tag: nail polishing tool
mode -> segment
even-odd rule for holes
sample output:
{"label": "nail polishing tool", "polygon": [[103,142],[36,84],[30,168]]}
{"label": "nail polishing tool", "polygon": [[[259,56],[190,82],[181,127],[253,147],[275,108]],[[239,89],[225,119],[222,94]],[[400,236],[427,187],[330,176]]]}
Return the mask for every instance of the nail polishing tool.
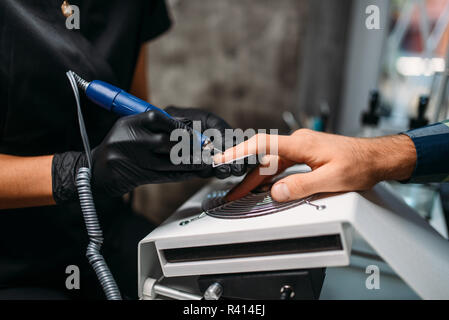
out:
{"label": "nail polishing tool", "polygon": [[[72,73],[79,88],[84,91],[89,100],[109,111],[113,112],[121,116],[133,115],[150,111],[156,111],[161,113],[167,117],[174,119],[172,116],[165,111],[143,100],[138,98],[123,90],[113,85],[99,80],[95,80],[88,82],[72,71],[68,71],[68,73]],[[215,149],[211,140],[200,132],[194,131],[200,141],[203,150],[210,150]]]}

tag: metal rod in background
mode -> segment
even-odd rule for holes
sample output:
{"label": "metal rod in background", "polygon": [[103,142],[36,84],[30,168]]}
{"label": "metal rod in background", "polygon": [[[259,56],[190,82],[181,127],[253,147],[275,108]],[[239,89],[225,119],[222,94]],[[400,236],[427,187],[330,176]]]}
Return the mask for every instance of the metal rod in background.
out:
{"label": "metal rod in background", "polygon": [[155,293],[162,296],[178,300],[200,300],[204,297],[198,295],[192,294],[179,290],[170,288],[159,284],[155,284],[153,288]]}

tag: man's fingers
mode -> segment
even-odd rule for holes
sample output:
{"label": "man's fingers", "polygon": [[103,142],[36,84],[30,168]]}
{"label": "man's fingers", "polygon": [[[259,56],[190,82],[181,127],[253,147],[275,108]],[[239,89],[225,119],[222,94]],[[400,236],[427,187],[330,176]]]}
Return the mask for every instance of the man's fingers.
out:
{"label": "man's fingers", "polygon": [[[250,171],[244,179],[237,185],[232,189],[228,193],[225,198],[226,201],[233,201],[241,198],[245,196],[260,185],[269,182],[275,174],[279,173],[283,171],[287,168],[293,164],[290,161],[274,156],[269,155],[264,157],[266,162],[262,162],[259,166]],[[273,165],[275,160],[277,163],[277,168],[276,172],[270,175],[265,175],[261,174],[261,168]]]}
{"label": "man's fingers", "polygon": [[259,166],[250,171],[247,175],[241,182],[232,189],[229,192],[226,196],[225,199],[227,202],[237,200],[245,196],[261,184],[262,184],[272,178],[272,176],[263,176],[259,174]]}
{"label": "man's fingers", "polygon": [[226,163],[251,155],[260,154],[265,155],[269,154],[276,155],[282,155],[282,152],[286,149],[289,144],[289,136],[273,135],[261,134],[257,134],[246,141],[232,148],[227,149],[224,153],[214,156],[214,163],[218,164],[222,163]]}
{"label": "man's fingers", "polygon": [[271,195],[273,199],[279,202],[283,202],[306,198],[307,197],[314,194],[327,191],[328,190],[324,190],[328,182],[328,180],[323,170],[321,168],[308,173],[302,173],[291,175],[277,182],[271,189]]}

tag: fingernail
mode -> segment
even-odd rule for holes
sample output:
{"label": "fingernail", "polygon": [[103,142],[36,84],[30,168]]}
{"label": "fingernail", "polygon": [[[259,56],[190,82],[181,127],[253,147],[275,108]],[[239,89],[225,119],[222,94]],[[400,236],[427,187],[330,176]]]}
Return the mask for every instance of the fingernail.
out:
{"label": "fingernail", "polygon": [[274,198],[278,201],[286,201],[289,199],[290,195],[290,193],[288,187],[285,183],[278,183],[273,186],[271,191],[273,198]]}

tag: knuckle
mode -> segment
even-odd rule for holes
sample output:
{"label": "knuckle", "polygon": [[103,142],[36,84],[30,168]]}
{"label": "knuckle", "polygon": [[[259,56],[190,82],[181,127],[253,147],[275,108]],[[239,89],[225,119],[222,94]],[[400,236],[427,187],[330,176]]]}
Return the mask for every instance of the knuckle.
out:
{"label": "knuckle", "polygon": [[306,128],[302,128],[297,130],[292,133],[292,136],[296,136],[307,135],[311,134],[315,131]]}
{"label": "knuckle", "polygon": [[116,120],[118,121],[116,121],[114,126],[119,127],[120,127],[126,124],[128,120],[128,117],[122,117],[118,119]]}
{"label": "knuckle", "polygon": [[316,131],[308,129],[298,129],[293,135],[293,136],[296,142],[297,143],[303,146],[308,149],[310,149],[314,147],[319,141],[317,135],[318,134]]}
{"label": "knuckle", "polygon": [[114,140],[114,136],[116,136],[118,132],[121,132],[125,130],[129,126],[128,122],[127,117],[123,117],[116,120],[116,121],[109,132],[109,133],[106,138],[106,141],[109,141]]}
{"label": "knuckle", "polygon": [[152,110],[147,112],[146,111],[145,116],[146,120],[151,123],[155,122],[157,119],[158,113],[156,111]]}

